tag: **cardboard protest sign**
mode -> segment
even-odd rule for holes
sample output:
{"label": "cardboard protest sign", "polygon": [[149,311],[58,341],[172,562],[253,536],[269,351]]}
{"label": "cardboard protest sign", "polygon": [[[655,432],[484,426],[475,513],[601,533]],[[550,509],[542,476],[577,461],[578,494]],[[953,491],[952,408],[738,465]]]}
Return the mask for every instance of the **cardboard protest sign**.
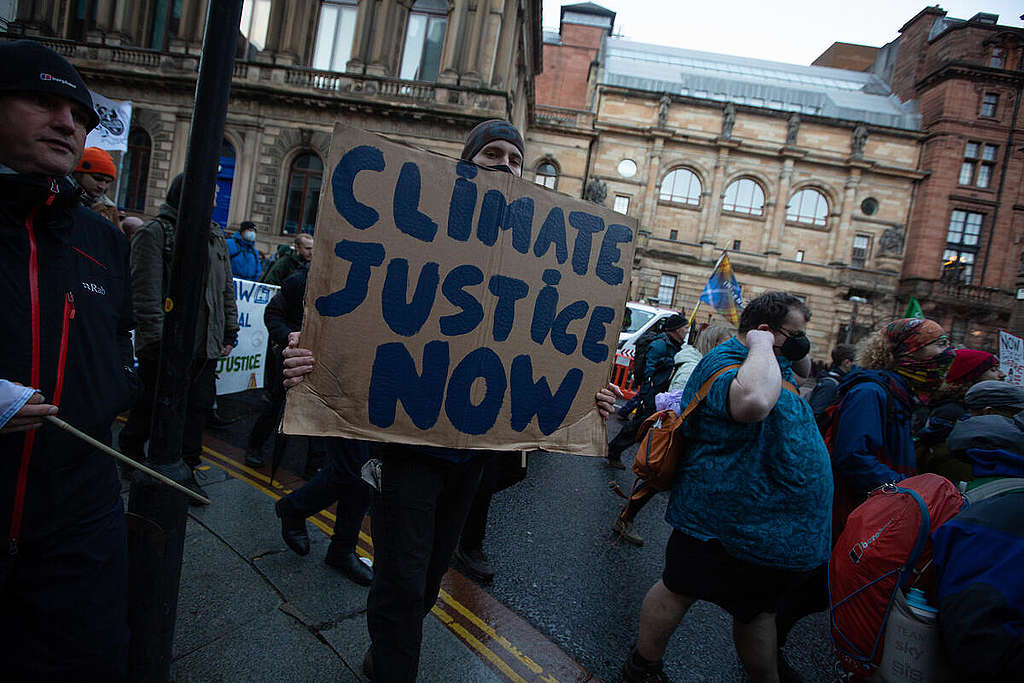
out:
{"label": "cardboard protest sign", "polygon": [[216,370],[216,395],[233,393],[264,386],[264,374],[267,358],[267,343],[268,335],[264,320],[264,309],[279,287],[237,278],[233,278],[239,321],[238,343],[229,356],[218,359]]}
{"label": "cardboard protest sign", "polygon": [[604,454],[606,430],[594,406],[594,394],[608,381],[624,308],[633,257],[636,220],[588,202],[568,197],[510,175],[397,144],[375,135],[338,124],[335,128],[329,164],[330,179],[321,196],[315,238],[315,254],[308,277],[301,345],[314,351],[315,369],[289,393],[282,430],[289,434],[332,435],[382,441],[460,448],[508,450],[536,448],[580,454]]}
{"label": "cardboard protest sign", "polygon": [[1024,387],[1024,339],[1000,330],[1000,369],[1007,374],[1005,381]]}

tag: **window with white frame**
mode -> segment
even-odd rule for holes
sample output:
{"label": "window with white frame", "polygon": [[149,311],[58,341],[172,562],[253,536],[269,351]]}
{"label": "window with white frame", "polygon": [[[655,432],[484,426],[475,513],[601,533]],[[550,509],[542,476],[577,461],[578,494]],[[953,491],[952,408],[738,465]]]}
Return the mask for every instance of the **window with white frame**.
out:
{"label": "window with white frame", "polygon": [[865,268],[870,255],[871,238],[870,235],[860,234],[855,234],[853,242],[853,246],[851,256],[851,265],[856,268]]}
{"label": "window with white frame", "polygon": [[994,68],[1005,68],[1006,49],[1002,47],[993,47],[991,53],[989,67]]}
{"label": "window with white frame", "polygon": [[998,151],[997,146],[973,141],[968,141],[965,146],[964,159],[962,163],[958,180],[959,184],[973,186],[980,188],[988,188],[991,184]]}
{"label": "window with white frame", "polygon": [[547,187],[551,189],[555,189],[557,182],[558,172],[554,164],[548,162],[544,162],[537,167],[535,178],[535,183]]}
{"label": "window with white frame", "polygon": [[630,197],[625,195],[615,195],[613,207],[613,211],[623,214],[627,214],[628,212]]}
{"label": "window with white frame", "polygon": [[669,274],[662,274],[660,280],[658,292],[658,300],[659,304],[670,306],[674,300],[674,294],[676,283],[676,276]]}
{"label": "window with white frame", "polygon": [[244,0],[242,10],[240,25],[240,32],[245,41],[254,48],[262,51],[265,46],[271,7],[271,0]]}
{"label": "window with white frame", "polygon": [[312,67],[320,70],[344,72],[350,59],[358,10],[356,0],[326,0],[321,3],[319,19],[313,54]]}
{"label": "window with white frame", "polygon": [[964,284],[971,284],[976,257],[979,250],[984,220],[984,214],[955,209],[951,214],[947,235],[946,248],[943,254],[942,279],[948,282]]}
{"label": "window with white frame", "polygon": [[999,95],[995,93],[985,93],[983,97],[980,116],[990,118],[995,118],[997,112],[999,97]]}
{"label": "window with white frame", "polygon": [[803,250],[797,250],[795,257],[795,261],[799,262],[803,262],[804,261],[805,251]]}
{"label": "window with white frame", "polygon": [[662,182],[659,196],[660,200],[695,206],[699,205],[702,187],[699,179],[693,172],[685,168],[679,168],[673,170],[666,175]]}
{"label": "window with white frame", "polygon": [[726,189],[723,201],[723,210],[754,216],[762,216],[764,211],[765,196],[763,190],[756,182],[749,178],[741,178],[731,183]]}
{"label": "window with white frame", "polygon": [[822,227],[826,226],[829,209],[826,198],[821,192],[812,188],[805,188],[795,193],[787,206],[786,220],[797,223]]}
{"label": "window with white frame", "polygon": [[436,81],[439,72],[441,56],[446,31],[448,6],[447,0],[416,0],[409,13],[399,75],[403,80]]}

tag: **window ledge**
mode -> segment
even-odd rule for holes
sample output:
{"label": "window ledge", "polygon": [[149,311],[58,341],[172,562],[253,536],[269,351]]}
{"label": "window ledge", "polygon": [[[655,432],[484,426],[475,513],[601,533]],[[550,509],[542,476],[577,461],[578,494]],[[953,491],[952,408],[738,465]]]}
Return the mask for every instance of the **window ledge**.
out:
{"label": "window ledge", "polygon": [[825,225],[821,226],[814,224],[801,222],[788,219],[784,222],[787,227],[792,227],[821,232],[830,232],[827,221]]}
{"label": "window ledge", "polygon": [[699,211],[702,209],[700,204],[695,205],[686,203],[677,202],[661,199],[659,198],[657,204],[673,208],[678,208]]}
{"label": "window ledge", "polygon": [[758,214],[751,214],[727,210],[723,208],[721,214],[721,215],[726,216],[742,218],[762,222],[766,222],[767,218],[764,213]]}

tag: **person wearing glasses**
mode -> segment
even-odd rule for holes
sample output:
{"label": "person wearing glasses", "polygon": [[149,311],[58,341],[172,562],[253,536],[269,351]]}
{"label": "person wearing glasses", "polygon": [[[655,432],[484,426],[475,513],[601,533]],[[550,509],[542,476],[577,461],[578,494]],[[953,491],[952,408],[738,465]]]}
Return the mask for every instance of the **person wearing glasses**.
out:
{"label": "person wearing glasses", "polygon": [[742,666],[752,681],[778,680],[775,615],[778,602],[822,567],[829,556],[833,490],[829,457],[809,405],[797,393],[793,380],[810,373],[809,341],[805,332],[811,312],[799,298],[783,292],[769,292],[751,301],[741,315],[737,335],[711,349],[697,365],[683,393],[680,404],[685,407],[702,386],[711,381],[707,396],[681,427],[687,450],[674,480],[665,520],[674,528],[667,545],[662,577],[648,592],[640,609],[638,638],[623,667],[623,678],[630,682],[666,680],[661,661],[670,637],[694,602],[706,599],[732,614],[734,641]]}

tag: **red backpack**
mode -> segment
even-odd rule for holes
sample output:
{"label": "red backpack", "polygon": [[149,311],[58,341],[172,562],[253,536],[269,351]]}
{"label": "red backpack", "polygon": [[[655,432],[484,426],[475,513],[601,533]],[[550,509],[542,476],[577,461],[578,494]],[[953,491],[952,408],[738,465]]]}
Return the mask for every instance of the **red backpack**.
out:
{"label": "red backpack", "polygon": [[885,627],[898,590],[906,591],[917,583],[930,566],[932,554],[931,532],[960,512],[964,499],[951,482],[936,474],[922,474],[879,487],[870,493],[868,499],[850,514],[844,530],[835,543],[829,565],[828,579],[831,635],[837,656],[846,670],[858,678],[867,678],[876,670],[882,658]]}

